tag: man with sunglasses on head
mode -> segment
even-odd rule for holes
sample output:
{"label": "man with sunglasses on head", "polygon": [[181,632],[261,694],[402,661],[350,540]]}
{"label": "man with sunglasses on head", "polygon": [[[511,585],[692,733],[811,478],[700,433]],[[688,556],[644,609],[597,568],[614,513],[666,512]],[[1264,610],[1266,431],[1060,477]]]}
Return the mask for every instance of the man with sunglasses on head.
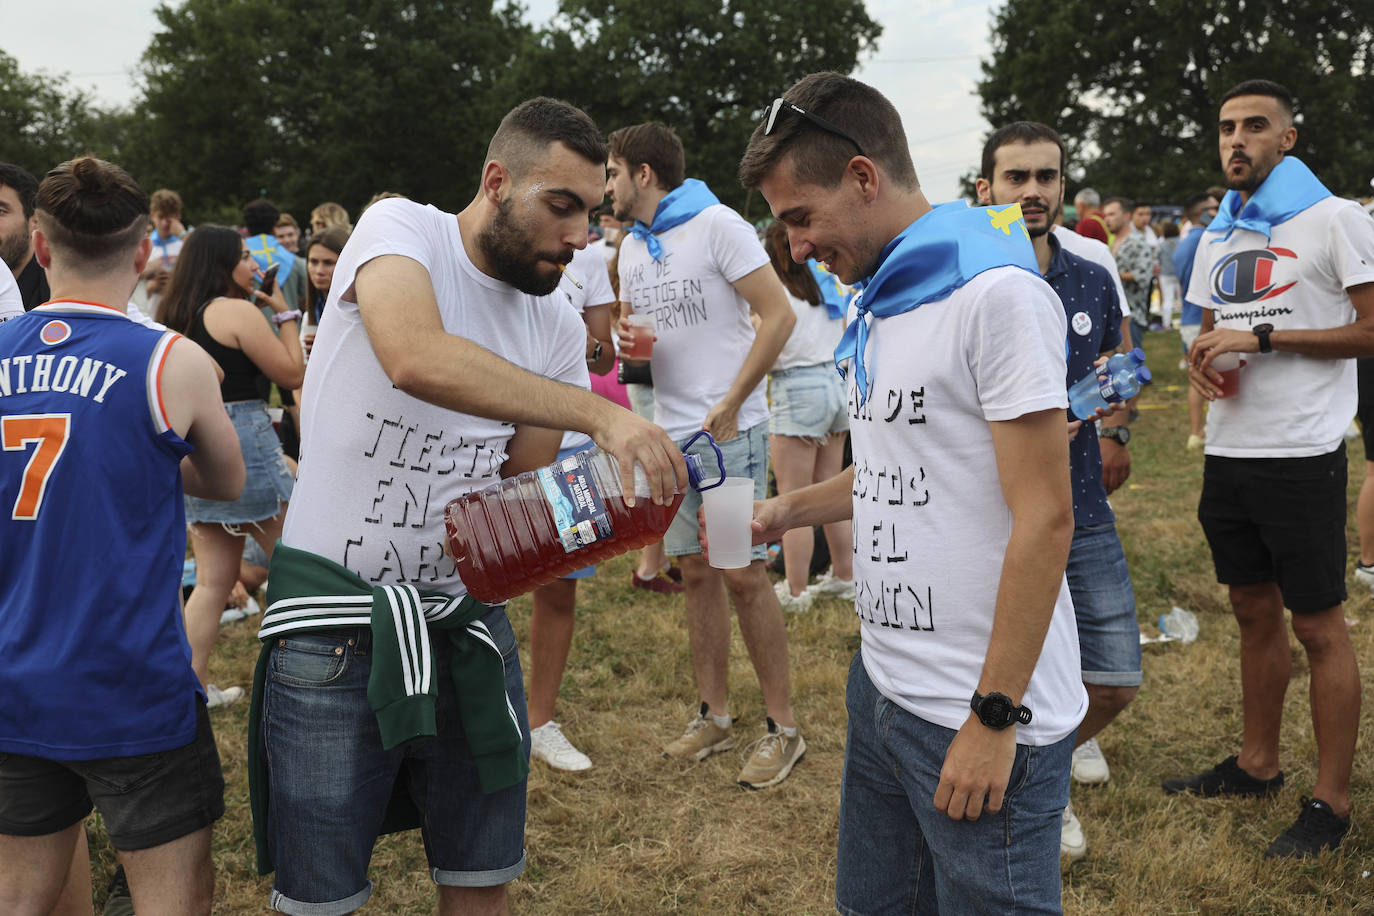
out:
{"label": "man with sunglasses on head", "polygon": [[[653,352],[654,419],[682,447],[701,430],[707,430],[720,447],[727,476],[753,478],[755,499],[766,495],[768,410],[763,380],[790,334],[796,318],[752,226],[730,208],[721,204],[701,180],[686,179],[682,141],[664,124],[647,123],[619,129],[610,135],[607,190],[616,219],[635,221],[629,237],[621,243],[619,263],[620,298],[634,313],[654,317],[656,341]],[[806,749],[790,707],[786,634],[781,606],[765,572],[766,548],[756,547],[745,568],[720,570],[707,564],[697,538],[698,493],[689,490],[664,540],[667,555],[678,557],[683,575],[687,621],[700,707],[684,733],[663,748],[667,757],[700,760],[736,745],[726,698],[732,604],[764,697],[767,731],[755,743],[737,782],[749,788],[765,788],[784,780]],[[621,317],[621,336],[629,331],[628,319]],[[750,321],[751,311],[759,320],[757,332]],[[704,459],[708,467],[716,465],[714,455]]]}
{"label": "man with sunglasses on head", "polygon": [[854,567],[862,645],[851,666],[847,692],[849,718],[838,841],[836,907],[842,913],[1059,911],[1059,843],[1074,733],[1086,709],[1073,611],[1064,571],[1073,530],[1068,447],[1064,429],[1066,317],[1062,305],[1040,274],[1019,206],[969,208],[961,201],[932,208],[920,190],[900,118],[890,102],[868,85],[835,73],[817,73],[792,86],[755,131],[739,168],[744,186],[758,188],[787,229],[794,259],[818,258],[845,283],[865,282],[836,356],[845,362],[855,463],[838,477],[756,505],[755,540],[776,540],[785,529],[854,518]]}

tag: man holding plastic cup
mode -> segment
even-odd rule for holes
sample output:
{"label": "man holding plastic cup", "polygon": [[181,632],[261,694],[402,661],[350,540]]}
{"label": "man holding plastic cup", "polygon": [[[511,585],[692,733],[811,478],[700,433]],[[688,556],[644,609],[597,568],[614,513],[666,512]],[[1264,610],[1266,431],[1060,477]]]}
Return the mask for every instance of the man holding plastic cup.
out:
{"label": "man holding plastic cup", "polygon": [[1240,631],[1243,732],[1239,752],[1202,773],[1163,781],[1167,794],[1265,796],[1284,785],[1279,756],[1283,703],[1292,668],[1284,607],[1292,611],[1291,628],[1305,649],[1311,672],[1311,704],[1318,759],[1316,782],[1295,823],[1264,850],[1269,857],[1304,857],[1339,845],[1349,828],[1349,789],[1362,699],[1359,672],[1344,618],[1346,551],[1346,455],[1343,435],[1357,409],[1356,357],[1374,356],[1374,224],[1356,203],[1336,198],[1293,153],[1298,137],[1289,90],[1269,80],[1248,80],[1223,95],[1219,116],[1219,151],[1228,191],[1198,244],[1186,298],[1203,309],[1201,331],[1190,351],[1190,383],[1212,403],[1207,420],[1204,478],[1198,514],[1210,546],[1219,582],[1226,584]]}
{"label": "man holding plastic cup", "polygon": [[847,685],[848,728],[838,836],[836,906],[843,913],[969,912],[1056,912],[1060,904],[1059,845],[1075,730],[1086,710],[1073,608],[1064,572],[1073,532],[1068,443],[1064,426],[1067,320],[1063,306],[1040,274],[1019,205],[970,209],[961,202],[932,207],[920,190],[901,120],[891,103],[871,87],[833,72],[804,77],[769,107],[740,164],[742,182],[759,190],[786,227],[793,259],[817,258],[844,283],[866,282],[836,356],[846,362],[854,464],[837,477],[755,505],[755,541],[772,540],[788,529],[853,517],[855,601],[862,639]]}
{"label": "man holding plastic cup", "polygon": [[[685,178],[685,155],[679,138],[664,124],[647,123],[619,129],[609,136],[608,185],[616,219],[635,221],[629,236],[622,242],[619,261],[620,298],[634,313],[619,322],[622,339],[632,333],[630,319],[640,316],[653,320],[654,419],[680,446],[704,428],[720,447],[727,475],[752,479],[756,498],[764,496],[768,461],[768,412],[763,380],[791,332],[796,319],[753,227],[697,180]],[[766,704],[766,731],[754,744],[737,781],[748,788],[765,788],[784,780],[806,749],[791,711],[786,633],[781,607],[765,571],[766,548],[757,547],[739,568],[717,569],[702,558],[695,528],[699,495],[689,489],[663,543],[682,568],[687,621],[700,707],[684,732],[663,748],[667,757],[700,760],[736,745],[726,698],[732,605]],[[759,319],[757,332],[750,321],[751,313]],[[633,332],[637,344],[645,328]]]}

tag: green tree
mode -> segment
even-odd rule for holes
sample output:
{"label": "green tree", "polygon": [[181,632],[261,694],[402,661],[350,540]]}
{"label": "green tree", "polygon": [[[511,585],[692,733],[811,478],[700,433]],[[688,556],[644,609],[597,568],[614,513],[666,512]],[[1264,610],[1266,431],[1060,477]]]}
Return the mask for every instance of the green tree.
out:
{"label": "green tree", "polygon": [[1298,111],[1297,153],[1336,194],[1367,193],[1374,170],[1374,144],[1369,141],[1366,127],[1374,121],[1374,36],[1367,2],[1290,3],[1278,0],[1129,0],[1106,4],[1092,0],[1010,0],[996,12],[992,28],[993,57],[984,63],[980,91],[983,114],[994,127],[1018,119],[1042,120],[1058,129],[1069,148],[1071,189],[1088,184],[1107,194],[1120,194],[1150,201],[1175,201],[1221,180],[1216,127],[1221,95],[1246,78],[1274,78],[1294,92]]}
{"label": "green tree", "polygon": [[131,119],[126,111],[98,107],[86,91],[69,87],[66,76],[41,73],[25,74],[13,57],[0,50],[0,160],[18,165],[40,178],[56,164],[88,151],[118,162],[125,148]]}
{"label": "green tree", "polygon": [[232,216],[240,205],[261,192],[302,215],[324,200],[340,201],[354,215],[376,191],[396,191],[452,209],[470,199],[488,138],[509,104],[497,88],[525,31],[516,6],[495,7],[490,0],[369,0],[188,0],[156,10],[161,27],[144,55],[142,73],[147,92],[139,111],[148,119],[135,150],[140,177],[150,185],[176,187],[194,213]]}
{"label": "green tree", "polygon": [[[738,162],[763,108],[799,77],[814,71],[852,72],[862,54],[873,50],[882,28],[869,17],[862,0],[677,0],[668,3],[639,0],[560,0],[559,15],[533,38],[509,76],[516,96],[540,93],[558,96],[584,108],[605,131],[654,119],[673,126],[685,145],[688,175],[703,179],[722,200],[744,210],[747,198],[737,179]],[[757,218],[767,213],[757,201],[748,215]]]}

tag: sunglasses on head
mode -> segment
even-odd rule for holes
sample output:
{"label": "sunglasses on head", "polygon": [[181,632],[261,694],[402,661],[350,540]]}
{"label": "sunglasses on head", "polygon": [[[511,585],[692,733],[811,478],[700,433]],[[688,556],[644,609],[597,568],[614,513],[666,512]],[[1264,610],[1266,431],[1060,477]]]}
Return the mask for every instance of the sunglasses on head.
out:
{"label": "sunglasses on head", "polygon": [[779,96],[773,100],[767,111],[763,132],[765,136],[771,135],[775,130],[779,114],[786,110],[802,116],[816,126],[842,138],[853,144],[860,155],[867,156],[858,142],[845,131],[833,123],[817,115],[813,114]]}

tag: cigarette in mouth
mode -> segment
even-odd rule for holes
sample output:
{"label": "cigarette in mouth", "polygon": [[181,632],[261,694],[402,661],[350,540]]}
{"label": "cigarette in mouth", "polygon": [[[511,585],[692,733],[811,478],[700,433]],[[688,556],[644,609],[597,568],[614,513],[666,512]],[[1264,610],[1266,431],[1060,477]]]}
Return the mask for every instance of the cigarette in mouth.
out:
{"label": "cigarette in mouth", "polygon": [[560,269],[569,280],[580,290],[584,289],[583,284],[577,280],[577,278],[567,270],[567,266],[563,264],[559,264]]}

